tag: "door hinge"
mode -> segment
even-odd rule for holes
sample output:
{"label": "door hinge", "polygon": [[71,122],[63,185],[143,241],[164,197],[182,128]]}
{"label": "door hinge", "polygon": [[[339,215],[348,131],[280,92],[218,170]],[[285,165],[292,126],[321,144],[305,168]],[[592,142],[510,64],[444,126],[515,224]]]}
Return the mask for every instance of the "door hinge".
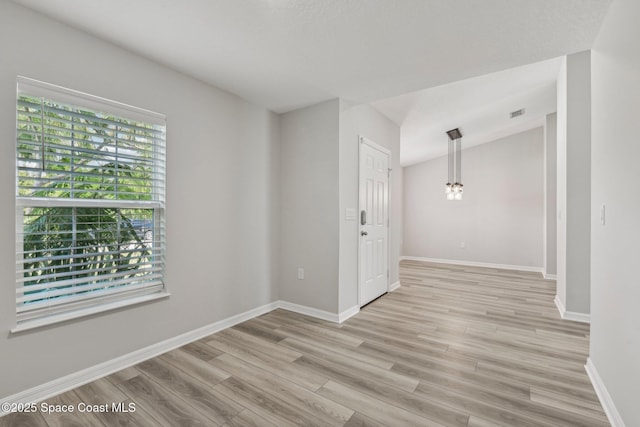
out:
{"label": "door hinge", "polygon": [[387,278],[391,277],[390,276],[389,269],[387,269]]}

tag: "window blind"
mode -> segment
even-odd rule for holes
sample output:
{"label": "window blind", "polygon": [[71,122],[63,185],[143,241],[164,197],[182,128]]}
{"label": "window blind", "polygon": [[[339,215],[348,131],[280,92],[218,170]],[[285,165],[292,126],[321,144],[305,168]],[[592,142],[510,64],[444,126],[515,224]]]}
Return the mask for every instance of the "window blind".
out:
{"label": "window blind", "polygon": [[165,128],[164,117],[154,113],[51,85],[22,78],[18,82],[17,113],[16,264],[16,325],[48,323],[141,301],[164,292],[164,252]]}

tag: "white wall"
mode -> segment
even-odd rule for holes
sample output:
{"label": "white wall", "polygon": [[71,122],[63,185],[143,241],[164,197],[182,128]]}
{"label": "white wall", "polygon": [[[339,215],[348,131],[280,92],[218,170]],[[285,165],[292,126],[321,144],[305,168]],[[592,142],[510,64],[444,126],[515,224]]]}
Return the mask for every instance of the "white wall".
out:
{"label": "white wall", "polygon": [[[592,145],[591,250],[591,324],[590,357],[626,426],[640,426],[640,281],[638,273],[639,252],[637,247],[640,236],[640,192],[637,187],[640,182],[640,121],[638,117],[640,110],[640,50],[637,45],[640,38],[640,3],[636,0],[616,0],[612,4],[592,52],[593,124]],[[600,207],[606,205],[606,225],[600,224]]]}
{"label": "white wall", "polygon": [[545,197],[544,195],[545,209],[543,239],[544,254],[543,255],[543,274],[547,277],[556,275],[557,269],[557,190],[557,113],[546,115],[544,130],[544,179]]}
{"label": "white wall", "polygon": [[557,137],[556,141],[557,151],[556,160],[557,164],[556,177],[557,189],[556,194],[557,198],[556,203],[556,237],[557,241],[556,250],[557,255],[556,260],[556,269],[557,273],[556,286],[556,298],[564,308],[566,304],[566,262],[567,242],[566,229],[567,185],[567,170],[566,166],[567,158],[566,152],[567,140],[566,135],[567,123],[567,67],[566,58],[563,58],[557,81]]}
{"label": "white wall", "polygon": [[339,313],[358,305],[358,248],[360,240],[358,216],[356,220],[346,220],[345,215],[346,208],[354,208],[358,213],[359,162],[359,136],[363,136],[376,143],[390,150],[390,167],[392,171],[389,184],[390,194],[390,285],[399,281],[399,262],[402,233],[402,170],[399,164],[400,130],[396,124],[369,105],[353,105],[341,99],[340,104],[340,172],[339,180],[340,194],[339,216],[340,220],[339,303]]}
{"label": "white wall", "polygon": [[557,226],[558,273],[557,292],[558,298],[568,312],[586,314],[590,313],[590,199],[591,149],[591,95],[590,52],[586,51],[566,56],[558,81],[558,120],[557,159],[558,163],[557,190],[558,221]]}
{"label": "white wall", "polygon": [[[447,176],[447,156],[404,168],[404,238],[403,255],[417,257],[499,264],[543,269],[543,131],[541,127],[478,146],[462,150],[462,181],[464,185],[464,196],[462,201],[446,201],[444,190]],[[447,144],[445,135],[442,144]],[[460,247],[464,241],[465,249]]]}
{"label": "white wall", "polygon": [[[0,290],[0,396],[7,396],[164,340],[277,299],[278,229],[278,117],[263,108],[254,106],[233,95],[211,87],[9,2],[0,0],[0,198],[0,277],[3,285]],[[166,281],[171,298],[19,334],[8,333],[15,321],[15,229],[15,111],[17,74],[30,77],[167,114],[167,226]]]}
{"label": "white wall", "polygon": [[[339,228],[338,218],[339,188],[338,179],[339,101],[336,99],[281,115],[281,247],[280,298],[286,301],[334,313],[338,311],[338,272]],[[297,268],[305,268],[304,281],[297,278]]]}

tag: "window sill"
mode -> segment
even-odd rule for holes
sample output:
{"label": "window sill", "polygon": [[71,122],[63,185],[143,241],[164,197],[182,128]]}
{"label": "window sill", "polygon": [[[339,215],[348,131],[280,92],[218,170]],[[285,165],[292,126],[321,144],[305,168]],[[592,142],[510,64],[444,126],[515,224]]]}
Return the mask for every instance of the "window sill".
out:
{"label": "window sill", "polygon": [[22,322],[9,331],[13,334],[19,333],[60,323],[80,318],[121,308],[144,303],[166,298],[170,296],[169,292],[161,292],[120,301],[100,305],[58,314],[36,319]]}

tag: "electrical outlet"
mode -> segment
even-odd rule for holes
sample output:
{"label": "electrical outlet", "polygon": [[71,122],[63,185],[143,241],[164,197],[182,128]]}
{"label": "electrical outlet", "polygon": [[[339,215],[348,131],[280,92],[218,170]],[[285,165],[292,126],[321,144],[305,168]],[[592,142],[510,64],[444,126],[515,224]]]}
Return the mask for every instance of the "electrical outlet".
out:
{"label": "electrical outlet", "polygon": [[601,225],[603,225],[604,226],[606,221],[605,220],[605,212],[606,208],[604,204],[601,206],[600,213],[600,219]]}
{"label": "electrical outlet", "polygon": [[299,280],[303,280],[304,278],[304,268],[298,268],[297,275],[297,276]]}

